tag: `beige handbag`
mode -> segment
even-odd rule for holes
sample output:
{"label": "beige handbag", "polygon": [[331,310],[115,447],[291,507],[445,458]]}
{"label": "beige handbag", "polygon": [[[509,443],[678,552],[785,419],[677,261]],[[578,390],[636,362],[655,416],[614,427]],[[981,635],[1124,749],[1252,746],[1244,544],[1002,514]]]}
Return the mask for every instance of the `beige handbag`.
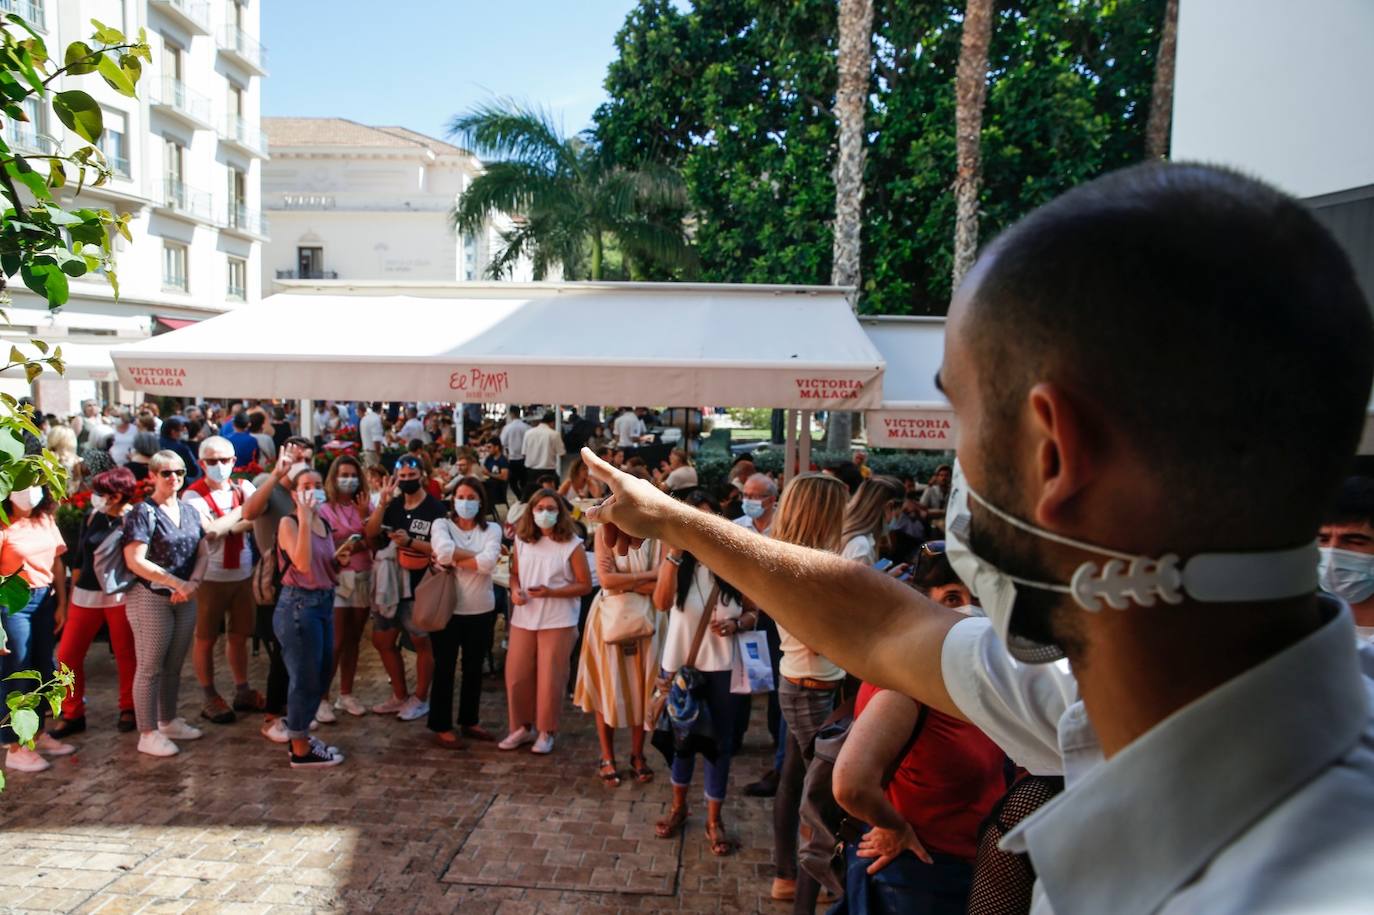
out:
{"label": "beige handbag", "polygon": [[431,568],[414,591],[411,624],[415,629],[426,632],[440,631],[447,626],[458,607],[459,595],[456,570],[451,568]]}
{"label": "beige handbag", "polygon": [[652,636],[655,630],[654,609],[649,596],[631,592],[615,592],[604,590],[600,594],[601,632],[603,641],[607,644],[616,645],[638,641]]}

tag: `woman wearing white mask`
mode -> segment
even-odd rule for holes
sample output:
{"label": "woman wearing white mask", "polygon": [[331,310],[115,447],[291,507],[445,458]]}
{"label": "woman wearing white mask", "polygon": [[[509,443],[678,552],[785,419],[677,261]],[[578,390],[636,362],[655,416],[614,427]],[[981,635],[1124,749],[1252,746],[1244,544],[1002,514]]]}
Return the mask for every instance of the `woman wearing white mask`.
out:
{"label": "woman wearing white mask", "polygon": [[592,589],[590,573],[583,543],[576,533],[565,503],[555,490],[546,488],[536,491],[527,502],[528,508],[516,524],[510,579],[511,611],[508,652],[505,665],[510,731],[499,747],[508,751],[533,741],[532,752],[543,754],[552,752],[569,674],[570,655],[577,631],[581,597]]}
{"label": "woman wearing white mask", "polygon": [[133,633],[127,620],[125,594],[105,594],[94,571],[94,555],[101,542],[121,527],[137,485],[131,473],[126,468],[115,468],[91,478],[91,511],[81,528],[72,562],[75,580],[66,623],[62,630],[57,656],[59,663],[71,669],[75,676],[74,687],[62,704],[62,723],[49,732],[55,737],[64,737],[86,731],[86,715],[84,661],[92,641],[102,625],[107,626],[118,673],[118,731],[131,732],[136,728],[133,700],[133,686],[136,664]]}
{"label": "woman wearing white mask", "polygon": [[[67,613],[66,572],[62,557],[66,547],[53,518],[55,503],[40,485],[12,492],[2,505],[9,522],[0,531],[0,576],[18,575],[30,590],[27,604],[0,614],[8,650],[0,659],[0,715],[9,713],[4,703],[8,694],[31,690],[37,684],[30,680],[13,681],[2,679],[22,670],[37,670],[46,680],[52,677],[55,629],[61,630]],[[72,754],[75,749],[42,731],[42,720],[46,712],[46,703],[40,703],[35,710],[40,718],[38,736],[33,750],[19,746],[17,735],[7,726],[0,733],[0,739],[8,748],[5,768],[27,772],[45,771],[50,765],[40,753],[56,756]]]}
{"label": "woman wearing white mask", "polygon": [[887,531],[900,512],[904,493],[901,483],[893,477],[873,476],[864,481],[847,503],[841,539],[841,556],[868,565],[873,565],[888,542]]}
{"label": "woman wearing white mask", "polygon": [[455,674],[458,658],[462,654],[462,672],[457,723],[463,736],[477,740],[491,741],[495,737],[479,725],[482,669],[492,641],[495,618],[495,597],[492,577],[501,553],[502,527],[496,522],[487,492],[479,480],[471,476],[459,478],[454,491],[452,516],[435,522],[432,532],[435,563],[456,569],[459,602],[447,627],[430,635],[435,665],[427,724],[439,746],[457,750],[463,743],[454,729],[453,707]]}
{"label": "woman wearing white mask", "polygon": [[277,541],[278,562],[284,571],[273,622],[289,677],[286,720],[291,768],[319,768],[339,765],[345,757],[336,749],[309,735],[309,728],[321,703],[332,667],[334,591],[339,567],[348,563],[351,547],[336,548],[329,527],[319,511],[327,498],[320,473],[308,468],[295,475],[293,493],[296,505],[296,514],[280,519]]}
{"label": "woman wearing white mask", "polygon": [[181,503],[177,495],[187,473],[183,459],[173,451],[159,451],[148,461],[149,477],[155,483],[150,499],[126,516],[123,531],[125,564],[139,579],[127,594],[127,615],[134,635],[137,664],[134,686],[134,700],[138,727],[141,733],[138,751],[157,757],[173,756],[180,751],[174,740],[194,740],[203,736],[200,730],[187,724],[177,713],[181,672],[194,635],[197,612],[194,597],[209,560],[206,552],[197,550],[204,535],[199,512]]}
{"label": "woman wearing white mask", "polygon": [[334,544],[341,553],[347,549],[347,561],[340,571],[334,598],[333,674],[338,673],[340,690],[338,699],[331,709],[327,687],[316,716],[322,723],[334,723],[334,708],[356,716],[366,715],[367,707],[353,695],[353,690],[361,639],[371,607],[373,558],[364,536],[364,525],[371,508],[370,496],[361,464],[352,456],[342,455],[331,463],[324,487],[327,499],[320,511],[321,517],[328,523]]}

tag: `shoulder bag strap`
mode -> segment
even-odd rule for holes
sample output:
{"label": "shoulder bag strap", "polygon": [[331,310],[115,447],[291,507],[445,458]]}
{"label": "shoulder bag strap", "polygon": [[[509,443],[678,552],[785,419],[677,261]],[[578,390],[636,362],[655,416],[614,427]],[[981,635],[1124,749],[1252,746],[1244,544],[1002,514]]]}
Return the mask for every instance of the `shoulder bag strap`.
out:
{"label": "shoulder bag strap", "polygon": [[[719,581],[715,581],[708,598],[703,606],[702,615],[697,627],[685,665],[689,667],[695,667],[698,654],[713,612],[718,601],[720,589]],[[696,573],[694,568],[693,572],[694,578]]]}

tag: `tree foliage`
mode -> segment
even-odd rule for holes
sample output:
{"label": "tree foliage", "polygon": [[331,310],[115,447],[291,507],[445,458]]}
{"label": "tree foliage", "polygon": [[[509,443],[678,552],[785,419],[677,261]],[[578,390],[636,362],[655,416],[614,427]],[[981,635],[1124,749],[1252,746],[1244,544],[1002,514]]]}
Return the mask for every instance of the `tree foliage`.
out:
{"label": "tree foliage", "polygon": [[[825,283],[831,274],[836,129],[834,121],[836,3],[832,0],[696,0],[686,10],[672,0],[640,0],[616,38],[617,55],[605,80],[610,99],[597,113],[597,133],[611,154],[626,161],[651,156],[681,169],[688,185],[704,279],[715,281]],[[989,87],[983,122],[980,238],[987,240],[1028,211],[1068,188],[1143,157],[1154,58],[1165,0],[998,0],[989,57]],[[955,123],[954,81],[959,52],[963,2],[876,0],[863,229],[863,312],[943,314],[949,300],[954,227]]]}
{"label": "tree foliage", "polygon": [[469,234],[480,232],[494,215],[511,214],[515,226],[502,234],[503,245],[493,258],[488,272],[498,278],[509,273],[524,256],[531,259],[536,280],[559,266],[565,279],[608,279],[608,247],[623,272],[637,273],[644,265],[665,265],[670,269],[690,269],[695,265],[682,220],[686,205],[685,187],[676,171],[646,160],[631,166],[613,160],[593,133],[562,137],[547,113],[507,101],[486,104],[452,120],[448,131],[490,160],[460,199],[452,215],[455,230]]}

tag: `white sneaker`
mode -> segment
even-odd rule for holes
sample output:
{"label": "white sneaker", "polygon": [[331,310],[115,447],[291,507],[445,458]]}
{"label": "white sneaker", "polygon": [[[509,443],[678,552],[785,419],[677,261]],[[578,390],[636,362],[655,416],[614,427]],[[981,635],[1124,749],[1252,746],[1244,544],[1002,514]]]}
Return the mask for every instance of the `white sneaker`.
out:
{"label": "white sneaker", "polygon": [[405,704],[409,698],[399,699],[393,697],[384,702],[372,707],[372,712],[376,714],[385,715],[397,713]]}
{"label": "white sneaker", "polygon": [[283,717],[278,717],[264,723],[260,730],[261,735],[273,742],[283,744],[289,742],[289,737],[285,721]]}
{"label": "white sneaker", "polygon": [[334,708],[348,713],[354,716],[363,716],[367,714],[368,710],[360,701],[350,694],[341,694],[334,704]]}
{"label": "white sneaker", "polygon": [[35,750],[48,755],[57,757],[71,755],[78,751],[73,744],[63,742],[45,732],[35,740]]}
{"label": "white sneaker", "polygon": [[546,732],[541,732],[531,748],[532,753],[544,755],[553,752],[555,739],[553,734]]}
{"label": "white sneaker", "polygon": [[331,706],[327,699],[322,699],[315,715],[315,720],[324,724],[331,724],[336,723],[337,719]]}
{"label": "white sneaker", "polygon": [[412,721],[428,715],[430,707],[428,702],[421,700],[415,696],[410,696],[397,712],[397,717],[403,721]]}
{"label": "white sneaker", "polygon": [[170,722],[159,723],[158,731],[172,740],[194,740],[199,739],[204,735],[201,730],[190,725],[183,719],[179,717]]}
{"label": "white sneaker", "polygon": [[510,733],[502,740],[498,744],[498,748],[502,750],[514,750],[525,744],[532,743],[535,739],[535,735],[528,727],[522,727]]}
{"label": "white sneaker", "polygon": [[51,763],[37,752],[20,746],[8,750],[4,768],[24,772],[41,772],[51,767]]}
{"label": "white sneaker", "polygon": [[180,753],[179,747],[161,731],[157,730],[142,733],[138,743],[138,751],[154,757],[169,757]]}

